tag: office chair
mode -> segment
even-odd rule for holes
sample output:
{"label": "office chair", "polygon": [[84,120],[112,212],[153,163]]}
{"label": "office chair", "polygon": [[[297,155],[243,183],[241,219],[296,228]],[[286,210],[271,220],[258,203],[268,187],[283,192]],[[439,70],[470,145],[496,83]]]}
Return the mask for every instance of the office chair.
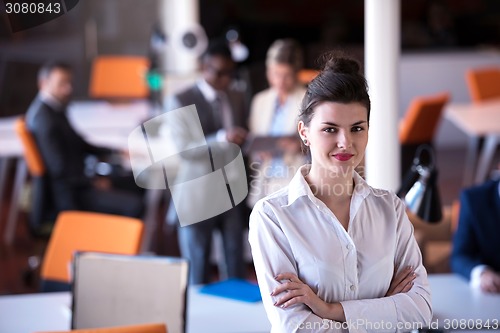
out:
{"label": "office chair", "polygon": [[149,61],[146,57],[134,56],[99,56],[93,61],[91,70],[89,90],[89,96],[93,98],[114,99],[140,99],[149,97],[149,91],[147,86],[146,77],[149,67]]}
{"label": "office chair", "polygon": [[428,144],[432,146],[433,139],[439,123],[444,107],[450,99],[450,94],[446,92],[428,96],[420,96],[416,97],[411,101],[406,113],[400,123],[399,132],[399,139],[401,147],[402,175],[409,169],[412,164],[417,147],[423,144]]}
{"label": "office chair", "polygon": [[168,333],[168,330],[165,324],[159,323],[155,324],[151,323],[151,324],[132,325],[101,328],[87,329],[83,329],[64,331],[50,331],[36,332],[39,333]]}
{"label": "office chair", "polygon": [[[500,67],[485,67],[481,68],[470,69],[466,71],[466,81],[471,101],[476,104],[485,102],[496,99],[500,99]],[[485,140],[484,136],[480,136],[477,145],[482,148],[485,144]]]}
{"label": "office chair", "polygon": [[483,102],[491,99],[500,98],[500,67],[486,67],[484,68],[470,69],[466,71],[466,81],[470,96],[472,102],[477,103]]}
{"label": "office chair", "polygon": [[101,213],[77,211],[62,211],[58,216],[48,243],[46,251],[42,261],[41,274],[41,291],[70,291],[70,271],[73,253],[77,251],[88,251],[135,255],[139,253],[142,240],[144,226],[141,220],[133,218]]}
{"label": "office chair", "polygon": [[[52,201],[51,191],[46,174],[45,164],[42,159],[35,140],[32,134],[27,127],[24,117],[19,117],[15,123],[15,130],[22,144],[24,158],[30,175],[32,179],[32,187],[31,210],[29,216],[29,230],[35,236],[48,237],[54,220],[56,215],[55,207]],[[19,201],[19,198],[13,198],[13,200]]]}
{"label": "office chair", "polygon": [[[42,240],[42,243],[36,242],[36,247],[35,254],[29,257],[27,267],[23,272],[23,280],[26,286],[30,286],[34,285],[37,270],[39,266],[41,254],[50,235],[57,213],[52,200],[51,190],[47,179],[45,165],[42,159],[35,140],[32,134],[27,127],[24,117],[20,117],[16,121],[14,125],[17,134],[23,146],[23,155],[28,170],[31,177],[31,204],[30,211],[28,215],[28,228],[31,235],[37,240]],[[19,209],[20,197],[11,198],[14,203],[11,209],[16,210],[16,216]]]}

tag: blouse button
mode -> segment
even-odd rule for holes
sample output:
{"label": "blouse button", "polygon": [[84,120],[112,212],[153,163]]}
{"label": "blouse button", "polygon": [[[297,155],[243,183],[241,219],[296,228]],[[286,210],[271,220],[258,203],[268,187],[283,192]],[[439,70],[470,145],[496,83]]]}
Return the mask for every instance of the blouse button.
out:
{"label": "blouse button", "polygon": [[351,291],[354,291],[356,289],[355,285],[351,285],[350,288]]}
{"label": "blouse button", "polygon": [[352,249],[352,245],[351,244],[347,244],[349,245],[346,245],[347,250],[351,250]]}

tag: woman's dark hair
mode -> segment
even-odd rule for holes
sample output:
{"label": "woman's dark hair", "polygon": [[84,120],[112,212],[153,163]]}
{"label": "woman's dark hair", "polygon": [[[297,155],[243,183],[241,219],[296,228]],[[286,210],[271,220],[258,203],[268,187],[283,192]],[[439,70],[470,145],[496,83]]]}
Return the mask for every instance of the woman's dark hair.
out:
{"label": "woman's dark hair", "polygon": [[308,126],[314,114],[314,109],[319,103],[326,102],[349,103],[359,103],[366,107],[367,111],[367,118],[369,123],[370,111],[370,101],[366,79],[360,72],[360,66],[357,61],[339,52],[331,52],[322,56],[323,67],[319,74],[308,84],[307,90],[302,101],[302,105],[299,113],[298,120],[303,121],[306,126]]}

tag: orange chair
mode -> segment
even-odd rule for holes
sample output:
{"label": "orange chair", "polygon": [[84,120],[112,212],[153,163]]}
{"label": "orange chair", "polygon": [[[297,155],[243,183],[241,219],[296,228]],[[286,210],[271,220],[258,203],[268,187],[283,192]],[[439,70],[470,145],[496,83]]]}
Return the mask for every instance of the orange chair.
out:
{"label": "orange chair", "polygon": [[149,61],[146,57],[134,56],[99,56],[93,62],[91,72],[89,91],[89,95],[93,98],[116,99],[138,99],[148,97],[149,92],[146,81],[146,76],[149,66]]}
{"label": "orange chair", "polygon": [[41,176],[45,173],[45,166],[39,152],[34,138],[29,130],[26,125],[24,117],[21,117],[16,120],[15,125],[15,130],[21,141],[24,149],[23,153],[28,167],[28,169],[31,175],[36,177]]}
{"label": "orange chair", "polygon": [[404,175],[411,166],[418,146],[422,144],[429,144],[431,145],[443,111],[445,104],[449,101],[450,97],[449,93],[440,93],[440,94],[429,96],[421,96],[417,97],[412,100],[404,117],[400,123],[399,132],[399,139],[401,146],[401,151],[402,175]]}
{"label": "orange chair", "polygon": [[[45,176],[46,172],[45,165],[39,151],[35,140],[32,134],[27,127],[24,117],[19,117],[15,123],[15,130],[22,144],[24,157],[29,172],[32,178],[32,194],[31,203],[32,205],[29,220],[30,231],[36,235],[42,234],[48,236],[44,230],[46,222],[51,222],[51,225],[55,219],[55,213],[51,198],[49,185]],[[18,202],[20,198],[12,198]]]}
{"label": "orange chair", "polygon": [[318,75],[319,71],[312,69],[303,69],[298,72],[298,78],[299,82],[305,85],[306,85],[311,81]]}
{"label": "orange chair", "polygon": [[134,325],[120,326],[105,328],[82,329],[66,331],[52,331],[36,332],[39,333],[168,333],[168,330],[165,324],[161,323],[156,324],[148,324]]}
{"label": "orange chair", "polygon": [[41,270],[41,291],[48,291],[69,290],[70,276],[69,272],[71,265],[73,253],[77,251],[88,251],[135,255],[139,253],[144,227],[142,221],[134,218],[92,212],[74,211],[66,211],[59,213],[43,259]]}
{"label": "orange chair", "polygon": [[417,97],[412,100],[406,113],[400,125],[399,132],[399,140],[402,145],[409,144],[415,144],[432,143],[437,127],[439,123],[444,106],[449,101],[450,97],[449,93],[442,93],[431,96],[425,96]]}
{"label": "orange chair", "polygon": [[466,71],[466,80],[469,92],[471,99],[474,103],[482,102],[491,99],[500,98],[500,67],[484,67],[486,68],[471,69]]}
{"label": "orange chair", "polygon": [[39,151],[35,140],[32,134],[27,127],[24,117],[19,117],[14,124],[14,129],[20,140],[23,148],[23,154],[25,165],[19,164],[16,176],[9,214],[7,221],[5,233],[5,240],[8,245],[13,242],[17,225],[19,209],[22,194],[21,190],[26,181],[26,166],[31,178],[31,196],[30,201],[31,205],[28,220],[29,231],[36,240],[41,238],[44,242],[35,242],[35,254],[28,259],[28,267],[23,273],[23,279],[26,284],[31,285],[35,280],[35,272],[38,267],[39,260],[47,239],[51,232],[56,216],[55,206],[53,204],[51,196],[51,190],[46,175],[45,165]]}

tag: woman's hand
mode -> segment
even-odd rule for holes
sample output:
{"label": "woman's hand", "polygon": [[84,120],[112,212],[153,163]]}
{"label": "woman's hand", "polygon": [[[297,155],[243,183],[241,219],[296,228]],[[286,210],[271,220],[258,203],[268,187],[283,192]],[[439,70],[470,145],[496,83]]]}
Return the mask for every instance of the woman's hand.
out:
{"label": "woman's hand", "polygon": [[324,319],[330,319],[338,321],[345,321],[345,315],[342,307],[340,303],[327,303],[318,297],[308,285],[304,283],[293,273],[284,273],[276,275],[275,279],[282,283],[272,291],[271,296],[275,296],[281,295],[273,305],[283,308],[287,308],[296,304],[306,304],[315,314]]}
{"label": "woman's hand", "polygon": [[416,277],[413,266],[409,266],[404,269],[398,274],[394,276],[392,280],[388,291],[385,296],[391,296],[400,293],[405,293],[409,291],[413,286],[413,281]]}

